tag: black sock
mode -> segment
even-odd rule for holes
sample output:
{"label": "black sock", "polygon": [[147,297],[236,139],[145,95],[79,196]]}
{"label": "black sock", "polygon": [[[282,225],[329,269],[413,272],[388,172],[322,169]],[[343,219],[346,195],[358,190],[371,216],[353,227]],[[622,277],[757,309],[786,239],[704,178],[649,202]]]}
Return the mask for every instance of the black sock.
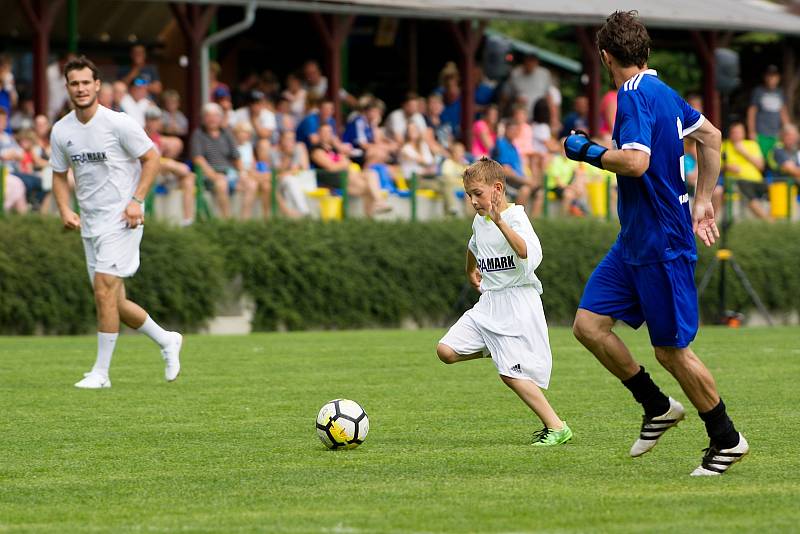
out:
{"label": "black sock", "polygon": [[665,414],[670,408],[668,397],[664,395],[645,370],[644,367],[640,367],[639,372],[629,379],[622,381],[623,385],[630,390],[636,401],[643,405],[646,417],[651,418]]}
{"label": "black sock", "polygon": [[735,447],[739,442],[739,435],[727,413],[725,405],[721,398],[719,404],[707,412],[699,413],[700,418],[704,421],[708,435],[713,445],[721,449],[727,449]]}

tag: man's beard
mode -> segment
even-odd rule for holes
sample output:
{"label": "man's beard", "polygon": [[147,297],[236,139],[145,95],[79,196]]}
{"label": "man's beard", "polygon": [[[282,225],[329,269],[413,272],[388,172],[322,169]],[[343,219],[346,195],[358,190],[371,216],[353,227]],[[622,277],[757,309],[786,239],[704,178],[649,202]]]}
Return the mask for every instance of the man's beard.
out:
{"label": "man's beard", "polygon": [[92,106],[97,100],[97,94],[95,94],[89,102],[89,103],[84,105],[80,105],[73,99],[71,99],[72,105],[77,109],[87,109],[87,108]]}
{"label": "man's beard", "polygon": [[615,80],[610,68],[609,69],[608,65],[604,65],[607,75],[608,75],[611,87],[615,90],[619,90],[619,88],[616,84]]}

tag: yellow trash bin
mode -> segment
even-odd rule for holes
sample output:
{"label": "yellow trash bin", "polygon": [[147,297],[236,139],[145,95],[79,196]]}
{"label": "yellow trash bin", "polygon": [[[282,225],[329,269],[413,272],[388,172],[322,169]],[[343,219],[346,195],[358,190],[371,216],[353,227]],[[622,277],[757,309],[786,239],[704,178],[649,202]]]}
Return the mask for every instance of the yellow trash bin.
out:
{"label": "yellow trash bin", "polygon": [[327,196],[319,198],[320,216],[323,221],[342,220],[342,211],[343,199],[339,196]]}
{"label": "yellow trash bin", "polygon": [[602,218],[607,216],[607,211],[608,207],[607,200],[607,184],[605,180],[601,181],[587,182],[587,193],[589,202],[589,206],[593,215]]}
{"label": "yellow trash bin", "polygon": [[768,185],[769,198],[772,217],[780,219],[788,218],[792,215],[789,211],[791,202],[792,209],[794,209],[794,200],[797,195],[797,187],[793,184],[790,189],[788,182],[776,182]]}

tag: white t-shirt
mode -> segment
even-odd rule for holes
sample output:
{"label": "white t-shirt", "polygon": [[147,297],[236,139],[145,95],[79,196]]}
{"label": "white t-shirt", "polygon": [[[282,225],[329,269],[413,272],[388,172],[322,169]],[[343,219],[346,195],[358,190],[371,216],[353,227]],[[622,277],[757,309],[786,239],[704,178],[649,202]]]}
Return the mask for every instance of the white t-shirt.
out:
{"label": "white t-shirt", "polygon": [[523,207],[519,205],[511,205],[501,213],[501,218],[517,233],[523,238],[527,247],[527,259],[520,259],[496,225],[489,217],[476,214],[472,224],[473,234],[469,241],[468,247],[477,260],[482,279],[480,288],[482,292],[528,285],[532,285],[538,293],[542,294],[542,285],[534,272],[542,260],[542,250],[539,240]]}
{"label": "white t-shirt", "polygon": [[[277,122],[274,112],[267,109],[262,109],[259,113],[257,120],[258,127],[267,129],[274,132],[277,128]],[[250,122],[251,118],[250,109],[247,107],[243,107],[235,110],[232,116],[232,122],[228,123],[231,128],[240,123],[241,122]]]}
{"label": "white t-shirt", "polygon": [[154,146],[142,128],[127,114],[115,112],[99,105],[96,113],[87,124],[80,123],[73,110],[54,125],[51,134],[51,164],[54,172],[66,172],[72,166],[76,183],[76,194],[81,213],[81,236],[93,237],[125,228],[123,214],[133,195],[140,179],[141,165],[139,158]]}
{"label": "white t-shirt", "polygon": [[511,72],[509,83],[515,97],[523,97],[527,106],[531,109],[536,102],[541,98],[546,97],[549,88],[552,84],[550,71],[544,67],[538,66],[530,73],[526,73],[521,65]]}
{"label": "white t-shirt", "polygon": [[419,151],[414,144],[408,143],[404,144],[398,157],[398,161],[401,167],[403,175],[406,179],[410,179],[414,173],[418,174],[422,174],[425,167],[431,167],[435,162],[434,157],[427,143],[422,141]]}
{"label": "white t-shirt", "polygon": [[[408,120],[402,107],[391,112],[388,116],[385,123],[387,131],[390,135],[399,135],[405,141]],[[411,116],[411,121],[415,123],[419,130],[420,134],[424,134],[427,127],[424,116],[420,113],[417,112]]]}
{"label": "white t-shirt", "polygon": [[154,104],[147,98],[137,101],[129,94],[127,94],[121,99],[120,106],[123,112],[129,115],[134,119],[136,123],[143,127],[145,123],[145,111]]}

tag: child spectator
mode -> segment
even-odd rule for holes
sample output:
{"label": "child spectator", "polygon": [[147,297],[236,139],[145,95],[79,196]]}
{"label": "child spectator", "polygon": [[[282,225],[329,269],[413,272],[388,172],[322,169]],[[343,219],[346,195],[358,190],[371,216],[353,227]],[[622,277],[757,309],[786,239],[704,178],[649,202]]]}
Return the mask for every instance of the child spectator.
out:
{"label": "child spectator", "polygon": [[163,92],[162,96],[163,102],[162,125],[162,132],[167,135],[182,137],[188,133],[188,119],[180,109],[180,96],[178,92],[169,88]]}
{"label": "child spectator", "polygon": [[[256,176],[256,165],[255,152],[252,140],[254,136],[254,129],[248,121],[243,121],[236,124],[233,129],[233,134],[237,144],[237,149],[243,172],[241,172],[237,189],[243,193],[241,212],[241,219],[251,219],[257,193],[259,186],[264,186],[263,181],[263,172],[260,178]],[[271,183],[268,179],[266,188],[269,188]],[[268,213],[263,214],[266,217]]]}
{"label": "child spectator", "polygon": [[398,159],[404,177],[409,180],[415,175],[419,176],[436,174],[435,160],[432,151],[428,145],[424,140],[420,131],[416,124],[410,122],[406,130],[406,137],[405,142],[401,149]]}

